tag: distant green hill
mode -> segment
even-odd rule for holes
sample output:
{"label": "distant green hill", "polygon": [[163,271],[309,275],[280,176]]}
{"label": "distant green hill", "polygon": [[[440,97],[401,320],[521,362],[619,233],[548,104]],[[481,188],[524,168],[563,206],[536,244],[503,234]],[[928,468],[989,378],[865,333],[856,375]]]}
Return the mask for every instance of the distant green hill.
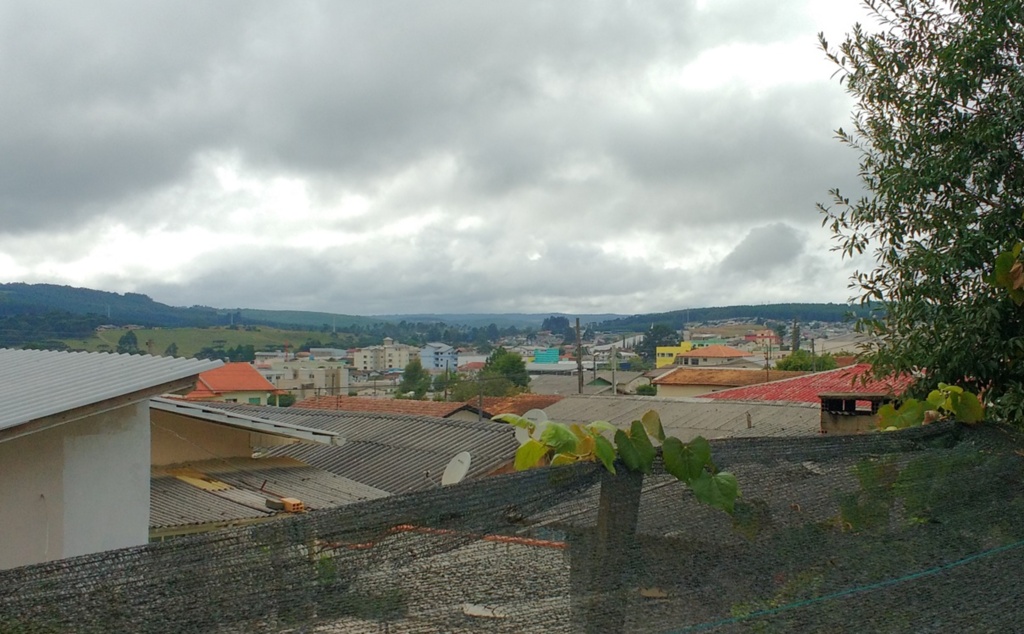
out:
{"label": "distant green hill", "polygon": [[614,319],[623,316],[616,314],[588,314],[572,315],[564,313],[552,313],[503,313],[429,314],[383,315],[376,316],[381,320],[397,323],[401,321],[428,323],[442,323],[450,325],[460,325],[470,327],[486,327],[493,323],[500,328],[516,327],[521,328],[539,328],[544,320],[552,316],[564,316],[573,320],[578,316],[582,325]]}
{"label": "distant green hill", "polygon": [[109,323],[172,327],[179,326],[208,326],[226,323],[227,317],[220,314],[214,308],[198,306],[187,308],[173,307],[154,301],[146,295],[134,293],[121,294],[76,287],[42,284],[9,283],[0,285],[0,317],[39,314],[56,311],[80,315],[97,315]]}
{"label": "distant green hill", "polygon": [[686,309],[660,313],[641,314],[609,320],[595,324],[595,330],[609,332],[638,332],[647,330],[653,324],[661,323],[680,328],[685,323],[696,324],[704,322],[734,319],[787,322],[797,319],[803,321],[842,322],[869,314],[871,308],[857,305],[826,303],[787,303],[783,304],[749,305]]}
{"label": "distant green hill", "polygon": [[0,318],[30,315],[39,315],[55,311],[77,315],[97,315],[104,322],[118,325],[133,324],[155,327],[200,327],[238,325],[246,324],[276,326],[297,326],[306,329],[320,329],[325,324],[338,327],[356,325],[366,326],[382,322],[380,318],[302,311],[277,311],[246,309],[220,309],[206,306],[176,307],[154,301],[147,295],[135,293],[118,293],[66,286],[43,284],[8,283],[0,285]]}
{"label": "distant green hill", "polygon": [[249,309],[242,308],[225,311],[240,316],[245,323],[253,323],[280,326],[299,326],[316,330],[325,328],[343,330],[347,330],[352,326],[360,326],[364,327],[392,320],[381,317],[370,317],[320,312]]}

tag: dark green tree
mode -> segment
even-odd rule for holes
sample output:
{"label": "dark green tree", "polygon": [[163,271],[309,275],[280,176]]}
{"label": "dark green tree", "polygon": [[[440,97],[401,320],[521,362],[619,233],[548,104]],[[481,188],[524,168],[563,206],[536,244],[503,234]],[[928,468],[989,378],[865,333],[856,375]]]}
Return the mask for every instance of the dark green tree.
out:
{"label": "dark green tree", "polygon": [[999,254],[1011,251],[1024,235],[1021,213],[1024,203],[1024,13],[1020,0],[868,0],[867,5],[881,25],[873,34],[857,26],[835,50],[821,37],[821,47],[838,68],[840,81],[857,100],[852,131],[838,130],[839,139],[861,153],[860,174],[869,195],[853,200],[833,189],[832,204],[821,209],[844,257],[874,250],[874,269],[855,272],[852,280],[863,304],[871,300],[883,303],[884,313],[859,325],[880,339],[867,357],[877,373],[912,372],[919,377],[913,390],[919,397],[942,381],[984,394],[996,416],[1024,420],[1024,312],[989,277]]}
{"label": "dark green tree", "polygon": [[502,347],[498,347],[489,356],[482,371],[483,376],[496,377],[504,377],[516,387],[524,389],[528,387],[530,379],[523,359],[519,354],[509,351]]}
{"label": "dark green tree", "polygon": [[786,357],[776,362],[776,369],[790,371],[821,371],[834,369],[838,366],[832,354],[814,355],[806,350],[798,349]]}
{"label": "dark green tree", "polygon": [[635,352],[649,362],[653,362],[656,357],[656,348],[660,346],[678,346],[680,342],[678,333],[665,324],[653,324],[645,334],[644,338],[639,344],[635,346]]}
{"label": "dark green tree", "polygon": [[801,336],[801,331],[799,321],[795,318],[792,323],[791,340],[791,347],[794,352],[800,350]]}
{"label": "dark green tree", "polygon": [[517,393],[517,389],[507,378],[497,375],[485,375],[481,373],[479,377],[462,378],[452,386],[449,397],[449,401],[472,401],[480,396],[508,396]]}
{"label": "dark green tree", "polygon": [[177,357],[178,355],[178,347],[176,342],[171,342],[167,347],[164,352],[164,356]]}
{"label": "dark green tree", "polygon": [[116,350],[119,353],[135,354],[139,352],[137,336],[133,330],[129,330],[119,338]]}
{"label": "dark green tree", "polygon": [[397,387],[397,392],[402,395],[410,395],[415,399],[422,399],[430,388],[431,384],[431,379],[430,375],[423,367],[419,357],[414,357],[405,367],[403,371],[401,380]]}
{"label": "dark green tree", "polygon": [[657,386],[652,384],[643,384],[636,387],[636,395],[651,396],[657,396]]}

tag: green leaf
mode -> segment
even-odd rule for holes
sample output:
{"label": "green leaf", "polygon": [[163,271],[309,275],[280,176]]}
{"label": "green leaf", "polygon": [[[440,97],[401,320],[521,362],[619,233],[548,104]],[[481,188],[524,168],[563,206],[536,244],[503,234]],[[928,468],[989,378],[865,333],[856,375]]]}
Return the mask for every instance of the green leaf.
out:
{"label": "green leaf", "polygon": [[964,423],[973,424],[980,422],[984,419],[984,409],[977,396],[970,392],[964,392],[961,396],[958,405],[955,410],[956,418]]}
{"label": "green leaf", "polygon": [[735,501],[739,493],[737,480],[733,474],[724,471],[714,475],[705,472],[690,484],[691,488],[698,500],[711,506],[725,511],[731,515],[734,511]]}
{"label": "green leaf", "polygon": [[640,472],[647,474],[651,473],[654,460],[657,454],[656,450],[651,442],[646,429],[641,421],[634,421],[631,426],[630,432],[629,436],[637,450],[640,458]]}
{"label": "green leaf", "polygon": [[640,471],[642,462],[639,452],[628,435],[622,430],[615,431],[615,444],[618,450],[618,454],[627,468],[633,471]]}
{"label": "green leaf", "polygon": [[710,457],[710,449],[708,445],[707,455],[695,450],[692,444],[684,444],[676,437],[667,437],[662,446],[663,461],[667,472],[684,482],[689,484],[705,472],[704,468]]}
{"label": "green leaf", "polygon": [[878,408],[878,425],[881,430],[890,427],[895,427],[899,429],[920,425],[923,421],[926,408],[926,404],[908,397],[898,409],[890,403]]}
{"label": "green leaf", "polygon": [[929,394],[926,400],[932,409],[938,410],[946,404],[947,400],[944,394],[938,390],[932,390]]}
{"label": "green leaf", "polygon": [[536,425],[532,421],[514,414],[509,413],[505,413],[492,418],[492,421],[499,422],[504,422],[513,425],[513,426],[525,429],[532,433]]}
{"label": "green leaf", "polygon": [[569,428],[562,424],[558,423],[549,423],[541,434],[540,441],[553,448],[556,453],[570,453],[575,452],[578,440]]}
{"label": "green leaf", "polygon": [[593,421],[585,426],[586,429],[593,433],[608,432],[614,433],[617,429],[617,427],[606,421]]}
{"label": "green leaf", "polygon": [[649,410],[641,417],[641,421],[648,435],[656,438],[659,442],[663,442],[666,438],[659,414],[653,410]]}
{"label": "green leaf", "polygon": [[615,449],[610,442],[603,436],[598,435],[594,437],[595,443],[595,454],[609,472],[614,475],[616,472],[614,465],[615,459]]}
{"label": "green leaf", "polygon": [[537,466],[540,462],[547,454],[549,450],[548,446],[534,439],[530,439],[525,443],[520,446],[515,455],[514,466],[517,471],[526,470]]}

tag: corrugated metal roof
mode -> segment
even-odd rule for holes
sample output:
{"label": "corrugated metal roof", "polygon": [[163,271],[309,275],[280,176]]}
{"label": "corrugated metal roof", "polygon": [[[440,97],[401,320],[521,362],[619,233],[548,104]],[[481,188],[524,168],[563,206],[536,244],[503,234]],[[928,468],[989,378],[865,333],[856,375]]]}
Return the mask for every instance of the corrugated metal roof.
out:
{"label": "corrugated metal roof", "polygon": [[439,485],[440,477],[449,461],[459,452],[468,451],[472,458],[468,478],[480,477],[492,472],[512,459],[518,446],[511,426],[487,421],[466,421],[423,416],[250,406],[238,404],[209,404],[232,412],[247,412],[261,418],[337,432],[347,440],[342,447],[325,447],[314,445],[292,445],[273,448],[271,454],[292,456],[304,462],[383,490],[394,493],[425,489]]}
{"label": "corrugated metal roof", "polygon": [[175,399],[156,397],[149,400],[151,408],[219,424],[242,428],[252,431],[325,444],[340,446],[345,440],[335,432],[283,423],[235,412],[230,412],[209,407],[204,404]]}
{"label": "corrugated metal roof", "polygon": [[687,441],[698,435],[711,439],[733,437],[768,436],[797,436],[818,435],[820,428],[820,408],[810,404],[740,402],[736,401],[714,401],[698,398],[679,399],[624,396],[569,396],[544,410],[552,421],[584,424],[598,420],[603,420],[624,428],[650,410],[657,411],[667,434]]}
{"label": "corrugated metal roof", "polygon": [[5,403],[0,413],[0,430],[12,428],[42,418],[77,408],[96,404],[114,398],[158,387],[171,382],[188,378],[221,365],[220,361],[103,353],[0,349],[0,402]]}
{"label": "corrugated metal roof", "polygon": [[467,409],[467,403],[459,402],[442,402],[405,399],[338,396],[314,396],[295,403],[294,408],[357,412],[378,412],[382,413],[445,417],[449,416],[461,410]]}
{"label": "corrugated metal roof", "polygon": [[188,464],[188,470],[200,473],[227,485],[227,489],[214,491],[206,490],[174,477],[174,469],[154,468],[151,482],[150,519],[151,528],[163,528],[269,517],[280,512],[266,508],[265,500],[289,497],[300,499],[308,510],[324,509],[365,500],[386,497],[386,492],[286,457],[257,459],[210,460]]}

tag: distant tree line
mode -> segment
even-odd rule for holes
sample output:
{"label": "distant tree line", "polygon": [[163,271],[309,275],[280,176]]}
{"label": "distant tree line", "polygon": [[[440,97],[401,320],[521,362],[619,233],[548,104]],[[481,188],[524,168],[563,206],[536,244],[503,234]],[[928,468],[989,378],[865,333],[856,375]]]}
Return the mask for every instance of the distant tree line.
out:
{"label": "distant tree line", "polygon": [[61,311],[29,312],[0,316],[0,347],[18,347],[42,349],[68,349],[67,345],[59,339],[83,339],[93,336],[96,327],[104,323],[99,315],[77,315]]}
{"label": "distant tree line", "polygon": [[762,324],[773,321],[788,322],[798,315],[802,321],[837,322],[853,321],[858,318],[871,316],[880,306],[876,304],[856,305],[825,303],[790,303],[788,304],[746,305],[723,307],[699,308],[659,313],[636,315],[600,322],[592,326],[597,330],[603,332],[642,332],[648,330],[652,324],[667,324],[677,330],[685,323],[696,323],[734,319],[750,320]]}

